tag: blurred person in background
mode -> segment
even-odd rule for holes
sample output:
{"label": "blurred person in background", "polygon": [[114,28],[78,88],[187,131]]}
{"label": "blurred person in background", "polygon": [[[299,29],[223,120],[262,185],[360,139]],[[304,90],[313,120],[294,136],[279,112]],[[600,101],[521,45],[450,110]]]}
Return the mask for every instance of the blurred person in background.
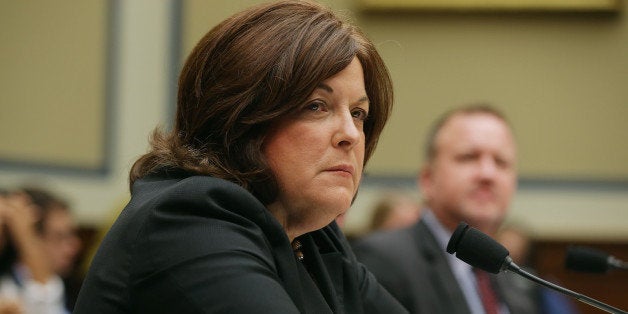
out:
{"label": "blurred person in background", "polygon": [[380,198],[379,200],[375,205],[368,228],[368,233],[383,230],[392,230],[407,227],[417,222],[421,215],[421,207],[419,201],[409,196],[399,193],[389,193]]}
{"label": "blurred person in background", "polygon": [[[40,207],[36,200],[23,190],[15,192],[5,193],[0,199],[0,313],[53,314],[68,313],[64,300],[64,284],[60,277],[56,274],[54,258],[51,254],[44,236],[48,206]],[[51,198],[45,198],[46,203],[53,198]]]}
{"label": "blurred person in background", "polygon": [[446,113],[438,120],[428,135],[424,163],[417,180],[424,202],[423,215],[419,222],[408,228],[374,233],[354,245],[356,256],[376,275],[379,281],[412,313],[484,314],[509,313],[514,314],[539,313],[536,296],[521,290],[510,282],[511,278],[503,275],[495,276],[474,268],[446,252],[445,248],[455,228],[463,221],[489,235],[495,235],[506,215],[516,188],[516,146],[510,125],[499,111],[485,104],[478,104],[455,109]]}
{"label": "blurred person in background", "polygon": [[[516,264],[524,269],[529,273],[536,274],[536,270],[532,267],[534,255],[534,244],[531,238],[529,229],[520,224],[509,223],[502,226],[496,234],[495,239],[505,247],[509,251],[509,255]],[[527,291],[528,295],[536,292],[541,313],[548,314],[577,314],[579,312],[573,300],[561,293],[549,288],[537,286],[536,284],[520,276],[512,276],[512,282],[520,287],[521,291]],[[555,283],[560,284],[550,278],[549,281]]]}
{"label": "blurred person in background", "polygon": [[42,239],[45,250],[53,271],[63,280],[65,291],[65,304],[67,309],[72,311],[80,286],[81,277],[77,275],[78,271],[77,258],[82,246],[81,240],[76,233],[78,228],[70,207],[68,202],[44,189],[36,187],[24,187],[19,190],[27,195],[38,212],[39,219],[36,224],[36,228]]}
{"label": "blurred person in background", "polygon": [[531,265],[533,256],[533,243],[526,228],[525,228],[518,224],[509,223],[502,226],[495,235],[495,240],[504,246],[509,251],[509,255],[516,264],[522,267],[528,267]]}
{"label": "blurred person in background", "polygon": [[343,214],[337,217],[336,221],[339,226],[344,229],[345,234],[351,244],[370,233],[381,230],[391,230],[406,227],[413,224],[420,218],[421,212],[420,203],[412,197],[400,192],[390,192],[383,195],[374,206],[368,222],[366,226],[363,230],[355,231],[348,230],[346,226],[346,219],[349,212]]}

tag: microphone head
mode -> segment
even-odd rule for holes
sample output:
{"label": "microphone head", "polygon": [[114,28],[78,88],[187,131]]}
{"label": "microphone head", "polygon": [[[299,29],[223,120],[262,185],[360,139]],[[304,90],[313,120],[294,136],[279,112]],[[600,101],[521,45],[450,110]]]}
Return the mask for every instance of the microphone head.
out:
{"label": "microphone head", "polygon": [[587,247],[575,246],[570,246],[567,250],[565,261],[565,268],[576,271],[592,273],[606,273],[609,269],[609,255],[601,251]]}
{"label": "microphone head", "polygon": [[453,254],[458,258],[474,267],[479,268],[485,271],[497,274],[503,269],[509,255],[508,250],[500,244],[485,234],[463,222],[461,222],[452,235],[449,241],[446,249],[448,253]]}

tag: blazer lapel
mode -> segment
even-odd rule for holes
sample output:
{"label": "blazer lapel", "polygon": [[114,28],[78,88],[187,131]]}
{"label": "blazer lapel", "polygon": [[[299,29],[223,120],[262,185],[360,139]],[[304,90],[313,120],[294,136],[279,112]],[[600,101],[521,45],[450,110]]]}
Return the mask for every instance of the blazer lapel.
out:
{"label": "blazer lapel", "polygon": [[[343,282],[342,256],[339,252],[319,253],[316,244],[310,235],[303,237],[305,254],[304,262],[308,269],[311,276],[324,298],[333,313],[339,313],[338,311],[343,308],[340,302],[343,298],[342,292]],[[331,278],[341,279],[334,282]]]}
{"label": "blazer lapel", "polygon": [[305,313],[305,298],[302,292],[303,288],[301,280],[299,280],[300,274],[298,262],[290,245],[281,243],[274,243],[273,248],[274,248],[275,260],[278,274],[282,281],[287,293],[288,293],[295,304],[301,313]]}
{"label": "blazer lapel", "polygon": [[417,232],[415,239],[420,242],[421,253],[430,270],[428,277],[431,285],[440,300],[452,300],[452,302],[443,303],[447,308],[443,309],[444,313],[469,313],[469,309],[464,296],[446,258],[444,248],[439,247],[438,243],[423,221],[419,222],[419,228],[415,229]]}
{"label": "blazer lapel", "polygon": [[313,257],[304,259],[308,268],[330,309],[335,313],[360,313],[364,312],[358,281],[355,273],[352,272],[352,266],[351,261],[346,255],[346,248],[340,239],[333,236],[334,230],[331,226],[314,232],[307,235],[306,246],[307,254]]}

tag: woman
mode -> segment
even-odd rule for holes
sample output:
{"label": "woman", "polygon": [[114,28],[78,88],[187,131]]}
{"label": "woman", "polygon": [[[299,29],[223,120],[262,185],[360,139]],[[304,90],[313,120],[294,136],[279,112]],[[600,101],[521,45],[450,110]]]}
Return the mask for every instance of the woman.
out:
{"label": "woman", "polygon": [[309,2],[283,1],[254,7],[230,17],[214,28],[200,41],[188,58],[180,76],[176,121],[173,130],[166,134],[158,130],[153,134],[152,150],[135,162],[130,175],[132,198],[102,243],[84,283],[74,313],[326,313],[405,312],[364,267],[357,263],[334,219],[348,209],[356,194],[364,164],[372,154],[392,105],[392,88],[386,68],[373,46],[356,28],[340,20],[326,8]]}

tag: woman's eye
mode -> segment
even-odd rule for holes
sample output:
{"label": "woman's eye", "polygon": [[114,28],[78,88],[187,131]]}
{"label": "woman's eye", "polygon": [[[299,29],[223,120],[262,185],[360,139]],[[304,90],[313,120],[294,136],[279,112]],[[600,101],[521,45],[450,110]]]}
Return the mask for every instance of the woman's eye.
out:
{"label": "woman's eye", "polygon": [[361,109],[357,109],[352,112],[352,116],[357,119],[361,121],[365,121],[368,115],[368,114],[365,110]]}
{"label": "woman's eye", "polygon": [[307,108],[308,109],[312,111],[318,111],[320,109],[320,105],[316,103],[312,103],[308,105]]}
{"label": "woman's eye", "polygon": [[310,111],[320,111],[324,110],[324,105],[323,103],[319,101],[309,103],[306,107],[306,109]]}

